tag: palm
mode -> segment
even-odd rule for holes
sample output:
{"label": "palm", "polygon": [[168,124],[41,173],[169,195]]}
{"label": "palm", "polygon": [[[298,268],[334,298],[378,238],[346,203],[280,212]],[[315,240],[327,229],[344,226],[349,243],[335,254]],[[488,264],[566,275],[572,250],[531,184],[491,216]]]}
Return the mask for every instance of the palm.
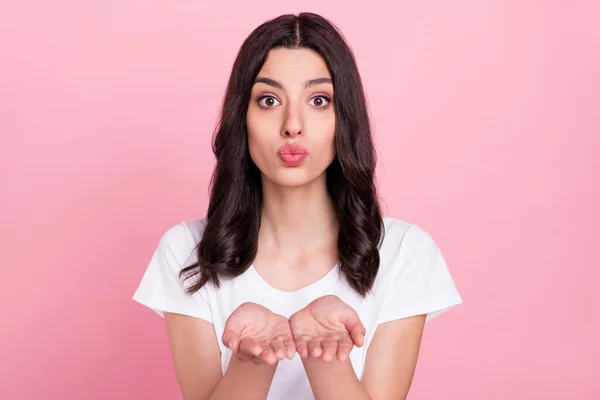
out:
{"label": "palm", "polygon": [[305,308],[293,315],[290,319],[290,324],[297,350],[302,358],[310,356],[316,358],[323,358],[326,362],[331,360],[337,356],[340,361],[346,360],[353,346],[363,346],[364,328],[355,311],[345,303],[335,296],[324,296],[314,301]]}
{"label": "palm", "polygon": [[288,321],[285,317],[274,313],[262,306],[252,303],[244,303],[233,312],[226,322],[223,338],[223,343],[233,351],[241,360],[251,360],[257,363],[264,363],[273,364],[286,357],[291,359],[296,351]]}
{"label": "palm", "polygon": [[295,335],[305,335],[312,338],[321,337],[325,337],[333,335],[349,335],[344,325],[338,321],[328,319],[327,316],[313,310],[307,308],[297,314],[297,315],[293,320],[293,324],[292,328]]}

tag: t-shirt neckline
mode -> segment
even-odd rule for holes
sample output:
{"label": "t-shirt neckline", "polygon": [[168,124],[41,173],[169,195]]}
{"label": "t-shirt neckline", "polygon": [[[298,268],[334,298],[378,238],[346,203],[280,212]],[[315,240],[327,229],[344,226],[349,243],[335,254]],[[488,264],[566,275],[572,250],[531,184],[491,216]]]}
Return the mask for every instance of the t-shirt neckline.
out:
{"label": "t-shirt neckline", "polygon": [[266,281],[254,267],[254,263],[250,265],[249,269],[252,274],[261,284],[269,290],[274,292],[283,296],[298,295],[298,294],[318,289],[321,286],[325,284],[336,275],[339,269],[339,262],[337,262],[331,269],[328,273],[316,281],[312,283],[293,291],[287,291],[276,288]]}

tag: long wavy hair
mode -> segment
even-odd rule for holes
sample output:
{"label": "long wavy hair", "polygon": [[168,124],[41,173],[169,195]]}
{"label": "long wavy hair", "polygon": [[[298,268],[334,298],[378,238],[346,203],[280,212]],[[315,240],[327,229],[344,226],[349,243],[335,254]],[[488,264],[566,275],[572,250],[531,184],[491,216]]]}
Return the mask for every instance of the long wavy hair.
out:
{"label": "long wavy hair", "polygon": [[379,269],[379,249],[385,232],[375,182],[376,155],[371,134],[371,127],[363,87],[354,56],[340,31],[330,21],[315,13],[300,13],[299,15],[287,14],[268,21],[256,28],[243,43],[232,68],[221,110],[220,117],[213,136],[212,148],[217,160],[210,184],[210,198],[204,231],[196,249],[198,261],[182,270],[180,275],[186,279],[196,277],[195,281],[186,291],[191,294],[197,291],[209,281],[220,287],[219,277],[235,277],[247,271],[256,256],[262,208],[261,173],[250,157],[247,134],[246,117],[253,83],[272,48],[307,48],[316,51],[325,61],[331,74],[336,98],[334,105],[336,121],[335,142],[336,156],[326,171],[327,189],[335,209],[339,225],[339,233],[337,241],[339,266],[342,274],[353,289],[363,297],[370,291]]}

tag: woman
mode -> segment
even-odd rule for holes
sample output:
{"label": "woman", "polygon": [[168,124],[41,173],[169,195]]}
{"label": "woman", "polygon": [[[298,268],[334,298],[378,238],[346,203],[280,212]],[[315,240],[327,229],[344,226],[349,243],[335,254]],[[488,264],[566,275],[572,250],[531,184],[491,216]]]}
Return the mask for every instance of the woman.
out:
{"label": "woman", "polygon": [[443,257],[431,236],[416,225],[381,215],[374,182],[375,158],[363,87],[352,52],[337,29],[327,20],[310,12],[298,15],[284,15],[260,25],[243,43],[232,70],[213,147],[217,159],[207,216],[175,225],[164,234],[133,299],[164,315],[177,377],[185,399],[405,399],[412,380],[425,321],[462,302]]}

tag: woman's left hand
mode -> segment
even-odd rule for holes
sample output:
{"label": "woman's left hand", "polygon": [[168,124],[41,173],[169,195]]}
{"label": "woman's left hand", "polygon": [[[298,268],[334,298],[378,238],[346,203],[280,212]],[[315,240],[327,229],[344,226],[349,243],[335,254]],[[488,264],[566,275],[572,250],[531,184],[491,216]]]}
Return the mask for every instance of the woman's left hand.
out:
{"label": "woman's left hand", "polygon": [[356,311],[336,296],[328,295],[315,300],[306,307],[290,317],[290,326],[297,350],[301,358],[319,358],[325,361],[331,361],[337,357],[339,361],[346,361],[354,345],[361,347],[364,342],[365,329]]}

